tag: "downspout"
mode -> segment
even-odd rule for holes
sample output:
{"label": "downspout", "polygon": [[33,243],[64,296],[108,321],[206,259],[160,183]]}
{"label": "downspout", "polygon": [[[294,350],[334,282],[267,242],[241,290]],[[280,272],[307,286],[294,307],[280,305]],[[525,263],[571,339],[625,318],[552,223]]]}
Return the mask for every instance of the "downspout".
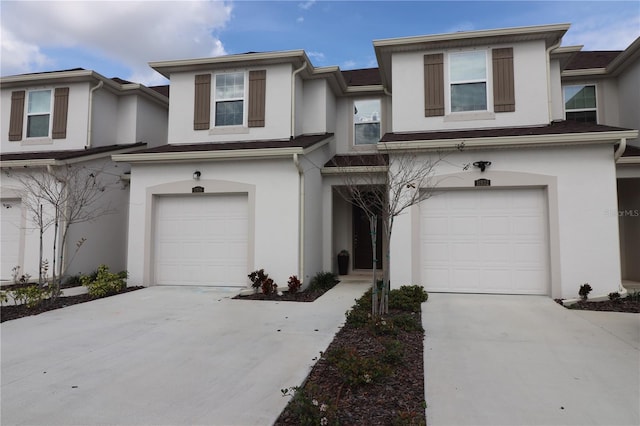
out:
{"label": "downspout", "polygon": [[88,114],[87,135],[85,149],[91,148],[92,142],[91,144],[92,134],[92,120],[93,98],[93,93],[103,87],[104,83],[101,79],[97,85],[90,89],[89,98]]}
{"label": "downspout", "polygon": [[617,161],[624,153],[626,148],[626,138],[621,138],[620,141],[620,143],[614,155],[614,159],[617,163]]}
{"label": "downspout", "polygon": [[551,88],[551,82],[550,59],[550,55],[551,51],[559,47],[561,43],[561,40],[557,40],[559,41],[546,49],[546,63],[547,85],[548,107],[548,121],[550,124],[553,120],[553,109],[552,111],[553,106]]}
{"label": "downspout", "polygon": [[299,173],[299,208],[298,212],[299,220],[299,226],[298,257],[299,261],[298,270],[298,277],[303,284],[304,282],[304,230],[305,222],[304,195],[305,197],[304,185],[305,181],[303,168],[299,161],[298,154],[294,152],[293,157],[293,162]]}
{"label": "downspout", "polygon": [[302,71],[308,66],[306,60],[301,67],[297,69],[292,73],[291,88],[291,120],[290,139],[293,139],[295,135],[295,89],[296,75]]}

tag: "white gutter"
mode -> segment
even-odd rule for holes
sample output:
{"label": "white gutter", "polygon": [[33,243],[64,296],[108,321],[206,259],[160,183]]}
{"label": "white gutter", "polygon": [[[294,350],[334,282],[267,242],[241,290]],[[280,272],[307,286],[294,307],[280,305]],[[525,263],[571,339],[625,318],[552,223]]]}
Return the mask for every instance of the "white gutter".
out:
{"label": "white gutter", "polygon": [[551,51],[559,47],[561,43],[561,38],[556,43],[546,49],[545,53],[546,65],[547,88],[548,104],[548,113],[549,123],[553,122],[553,110],[552,95],[551,84],[552,86],[551,77],[551,73],[550,66],[551,58],[550,60]]}
{"label": "white gutter", "polygon": [[466,149],[473,148],[528,147],[556,145],[591,144],[614,143],[623,138],[632,139],[638,137],[638,130],[629,130],[626,131],[573,133],[542,135],[531,135],[496,137],[468,138],[401,141],[393,142],[381,142],[377,144],[379,151],[414,150],[426,150],[457,149],[462,143]]}
{"label": "white gutter", "polygon": [[291,127],[290,136],[292,140],[295,135],[295,86],[296,78],[297,74],[304,70],[307,66],[306,60],[301,67],[297,69],[292,73],[291,88]]}
{"label": "white gutter", "polygon": [[336,167],[325,167],[321,168],[321,174],[326,175],[338,175],[352,173],[384,173],[388,172],[389,168],[388,166],[348,166],[342,167],[338,166]]}
{"label": "white gutter", "polygon": [[85,150],[91,148],[92,130],[92,122],[93,98],[94,92],[98,90],[103,87],[104,83],[102,79],[97,85],[90,89],[89,98],[88,116],[87,133],[87,137],[85,146]]}
{"label": "white gutter", "polygon": [[299,161],[298,155],[297,153],[293,155],[293,162],[298,171],[299,177],[299,226],[298,257],[299,261],[298,270],[298,277],[302,284],[304,281],[304,235],[305,217],[304,200],[305,192],[304,187],[305,181],[303,168]]}
{"label": "white gutter", "polygon": [[620,143],[614,155],[614,160],[617,161],[621,158],[625,151],[626,147],[626,138],[620,138]]}
{"label": "white gutter", "polygon": [[115,155],[126,155],[125,152],[139,149],[142,147],[138,146],[137,147],[133,147],[88,155],[79,156],[74,158],[62,160],[58,160],[50,158],[46,159],[9,160],[0,162],[0,168],[37,167],[46,167],[66,165],[78,163],[108,157]]}

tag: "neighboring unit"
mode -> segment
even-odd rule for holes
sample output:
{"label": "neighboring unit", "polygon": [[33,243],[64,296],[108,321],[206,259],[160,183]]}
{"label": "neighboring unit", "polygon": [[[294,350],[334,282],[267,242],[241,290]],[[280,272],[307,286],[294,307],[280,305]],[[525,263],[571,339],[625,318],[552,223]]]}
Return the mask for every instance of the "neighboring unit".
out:
{"label": "neighboring unit", "polygon": [[[44,182],[61,197],[58,206],[66,212],[73,211],[68,191],[80,187],[96,195],[77,195],[75,199],[97,199],[89,208],[96,209],[95,220],[71,225],[62,251],[64,255],[65,274],[90,273],[103,263],[115,270],[124,270],[126,266],[127,221],[129,200],[128,181],[129,166],[112,162],[111,155],[166,143],[168,97],[161,93],[163,88],[155,90],[119,79],[108,79],[93,71],[81,69],[10,76],[0,78],[1,95],[2,127],[0,166],[3,172],[0,190],[1,202],[2,237],[0,278],[4,281],[12,281],[15,267],[18,275],[28,274],[37,279],[39,270],[40,227],[35,217],[39,216],[46,221],[42,237],[43,257],[49,264],[49,276],[53,271],[52,249],[55,243],[60,248],[64,222],[57,231],[49,221],[54,215],[54,209],[38,191],[43,191]],[[71,181],[63,192],[59,190],[60,181]],[[42,216],[36,213],[42,203]]]}

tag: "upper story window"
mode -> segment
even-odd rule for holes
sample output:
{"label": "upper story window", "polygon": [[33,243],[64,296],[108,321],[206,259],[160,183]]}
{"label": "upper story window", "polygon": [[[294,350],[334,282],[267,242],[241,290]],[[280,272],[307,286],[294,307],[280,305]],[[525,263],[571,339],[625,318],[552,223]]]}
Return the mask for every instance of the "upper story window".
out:
{"label": "upper story window", "polygon": [[243,125],[244,121],[245,75],[242,71],[237,73],[215,74],[215,126],[226,126]]}
{"label": "upper story window", "polygon": [[581,122],[597,123],[597,114],[596,91],[595,85],[573,85],[569,86],[564,86],[563,90],[566,120],[571,120]]}
{"label": "upper story window", "polygon": [[27,119],[26,130],[27,138],[44,137],[48,137],[50,129],[51,105],[51,90],[40,90],[38,91],[32,91],[28,93]]}
{"label": "upper story window", "polygon": [[374,100],[362,100],[354,101],[354,145],[377,144],[380,139],[381,101],[378,99]]}
{"label": "upper story window", "polygon": [[451,106],[451,112],[478,111],[487,111],[487,60],[485,51],[472,51],[468,52],[453,53],[449,55],[449,66]]}

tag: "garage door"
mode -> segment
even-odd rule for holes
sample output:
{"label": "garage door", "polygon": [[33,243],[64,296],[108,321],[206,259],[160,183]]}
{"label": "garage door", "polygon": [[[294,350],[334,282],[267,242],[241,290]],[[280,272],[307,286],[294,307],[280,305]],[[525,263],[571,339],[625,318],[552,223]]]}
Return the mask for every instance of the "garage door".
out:
{"label": "garage door", "polygon": [[[0,272],[0,278],[3,280],[12,280],[12,270],[15,266],[20,265],[20,245],[22,232],[21,225],[21,202],[17,199],[5,199],[1,201],[0,219],[1,223],[0,236],[1,261]],[[28,271],[22,271],[19,273],[30,272]]]}
{"label": "garage door", "polygon": [[422,279],[426,289],[430,291],[484,293],[527,294],[547,294],[549,286],[548,243],[546,198],[543,189],[493,189],[489,190],[465,190],[440,192],[420,205],[420,250]]}
{"label": "garage door", "polygon": [[155,283],[162,285],[235,286],[245,286],[247,282],[248,230],[248,209],[247,196],[238,194],[228,195],[218,195],[179,197],[159,197],[156,202],[154,257]]}

